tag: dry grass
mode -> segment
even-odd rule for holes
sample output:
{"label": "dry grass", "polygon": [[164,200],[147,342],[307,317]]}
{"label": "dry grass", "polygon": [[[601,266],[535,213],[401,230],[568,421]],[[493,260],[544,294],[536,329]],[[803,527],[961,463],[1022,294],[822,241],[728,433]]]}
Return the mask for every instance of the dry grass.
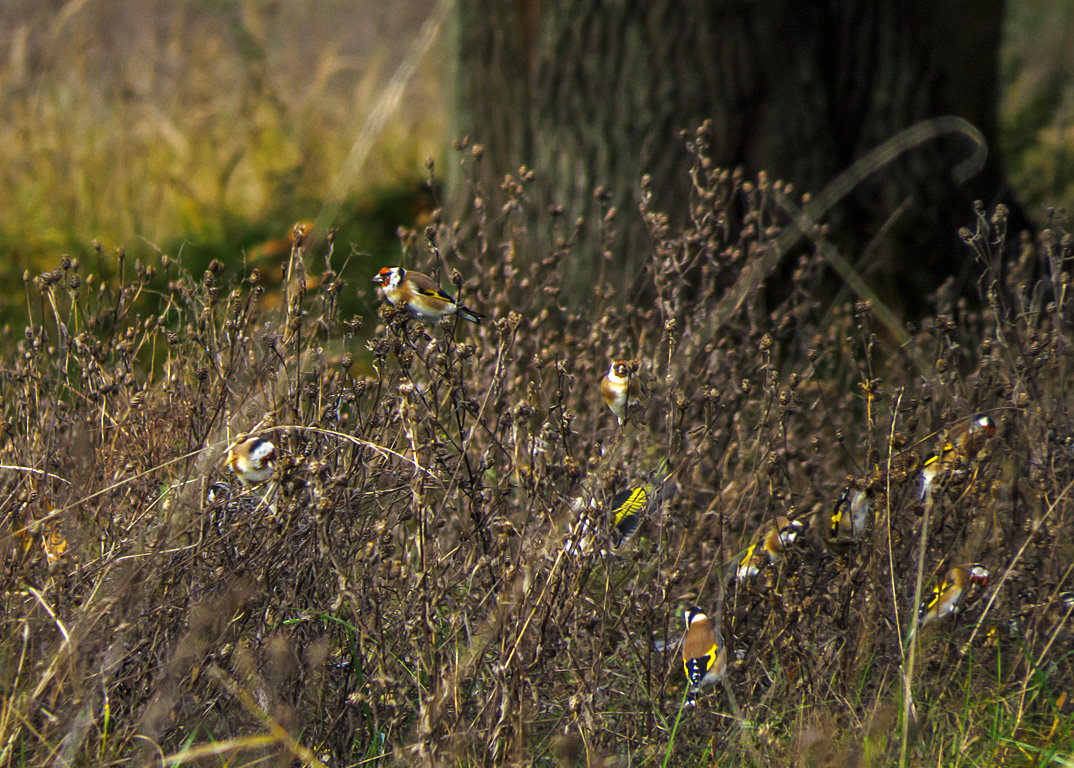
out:
{"label": "dry grass", "polygon": [[1074,1],[1060,0],[1052,3],[1010,2],[1001,59],[1003,85],[1000,112],[1002,127],[1000,148],[1011,174],[1011,180],[1035,217],[1049,207],[1059,207],[1074,211],[1074,76]]}
{"label": "dry grass", "polygon": [[[357,4],[318,0],[298,6],[250,1],[11,0],[0,5],[0,247],[7,256],[9,278],[26,268],[45,269],[56,252],[84,253],[94,239],[142,258],[161,250],[174,253],[184,238],[190,250],[228,259],[264,240],[280,238],[293,221],[315,217],[341,189],[345,209],[329,223],[345,227],[344,238],[375,252],[372,227],[355,227],[379,189],[408,184],[426,157],[441,155],[450,95],[445,34],[408,82],[405,96],[375,136],[364,167],[340,179],[345,162],[419,28],[432,15],[433,0]],[[1003,50],[1003,154],[1031,216],[1039,217],[1045,206],[1074,206],[1071,167],[1071,0],[1048,3],[1012,2]]]}
{"label": "dry grass", "polygon": [[[422,325],[385,306],[375,330],[339,313],[340,291],[372,292],[367,273],[338,278],[345,259],[293,250],[281,287],[213,265],[202,275],[185,274],[168,258],[115,265],[120,279],[103,283],[67,262],[25,284],[32,320],[0,367],[3,503],[0,764],[165,764],[494,765],[890,765],[899,760],[904,660],[919,558],[928,577],[955,562],[982,561],[994,574],[986,595],[919,635],[911,687],[916,716],[904,741],[910,765],[1037,765],[1072,751],[1070,617],[1054,596],[1071,585],[1074,465],[1070,375],[1070,237],[1049,229],[1035,242],[1007,243],[1002,211],[980,215],[965,236],[979,256],[981,305],[938,292],[934,312],[895,345],[868,303],[832,304],[817,297],[827,268],[818,228],[798,241],[786,279],[755,287],[741,308],[730,312],[726,300],[748,261],[775,248],[796,200],[783,185],[714,168],[704,158],[704,131],[698,134],[694,218],[684,231],[671,231],[649,210],[653,252],[627,295],[599,282],[580,311],[561,306],[561,265],[572,258],[572,222],[561,221],[560,242],[533,273],[515,264],[526,233],[527,179],[507,180],[515,205],[491,212],[477,204],[466,226],[440,218],[407,240],[406,262],[462,290],[466,303],[491,315],[483,326]],[[717,616],[732,651],[728,683],[681,712],[680,610],[693,602]],[[945,479],[927,518],[917,497],[920,462],[943,430],[981,411],[1001,425],[971,472]],[[210,484],[230,481],[218,462],[239,433],[259,433],[282,453],[272,482],[254,490],[234,488],[233,504],[206,500]],[[655,476],[676,486],[625,547],[603,556],[607,502],[615,492]],[[752,582],[727,578],[755,528],[779,513],[813,523],[813,533]],[[834,552],[814,538],[849,476],[870,490],[876,515],[868,537]],[[596,390],[610,358],[636,357],[653,394],[621,430]],[[563,546],[584,518],[598,542],[591,552],[571,555]]]}
{"label": "dry grass", "polygon": [[57,252],[84,253],[94,239],[143,259],[164,249],[174,256],[184,238],[188,249],[231,261],[262,240],[282,237],[294,221],[316,217],[330,202],[346,204],[342,215],[332,222],[368,250],[381,244],[361,225],[380,188],[406,187],[426,158],[441,153],[446,120],[438,54],[426,58],[407,81],[406,101],[375,134],[361,168],[341,179],[350,151],[434,3],[415,0],[403,4],[311,2],[301,6],[231,0],[224,2],[112,0],[53,2],[5,2],[0,11],[0,239],[12,277],[27,267],[44,269]]}

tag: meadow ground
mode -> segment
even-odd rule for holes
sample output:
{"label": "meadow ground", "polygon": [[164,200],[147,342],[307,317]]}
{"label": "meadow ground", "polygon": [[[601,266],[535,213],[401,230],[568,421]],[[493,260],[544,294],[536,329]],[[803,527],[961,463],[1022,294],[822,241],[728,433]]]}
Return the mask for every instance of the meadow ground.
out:
{"label": "meadow ground", "polygon": [[[1034,238],[1007,232],[1003,210],[968,213],[964,239],[975,260],[979,301],[958,300],[950,284],[930,298],[931,313],[909,326],[869,296],[822,297],[836,257],[819,227],[800,235],[789,223],[801,200],[778,183],[697,163],[694,218],[680,229],[647,210],[653,245],[646,267],[623,292],[610,255],[585,307],[564,307],[560,264],[579,257],[568,220],[530,273],[527,178],[506,180],[515,204],[494,212],[475,204],[461,223],[438,211],[404,236],[402,262],[432,275],[489,318],[481,325],[421,324],[375,304],[368,251],[399,252],[394,225],[436,205],[436,168],[480,162],[471,147],[441,161],[444,118],[440,80],[419,67],[398,110],[375,135],[362,174],[346,176],[356,134],[403,55],[394,42],[427,19],[428,3],[349,27],[338,20],[349,4],[313,4],[302,18],[273,15],[270,4],[143,3],[109,2],[0,5],[1,245],[7,256],[0,369],[0,765],[619,765],[1062,765],[1074,759],[1071,620],[1074,427],[1070,400],[1072,241],[1058,216]],[[1062,4],[1011,3],[1027,32],[1007,44],[1006,133],[1016,176],[1039,202],[1064,200],[1068,80],[1035,63],[1063,44]],[[730,650],[727,680],[684,711],[680,611],[693,603],[716,617]],[[910,635],[917,607],[951,564],[982,562],[992,577],[957,613]],[[731,577],[756,530],[780,514],[809,526],[780,562],[743,581]],[[945,462],[928,505],[919,496],[925,458],[982,413],[999,427],[977,452]],[[271,439],[279,454],[271,481],[244,489],[220,464],[240,434]],[[614,358],[634,359],[650,392],[621,429],[597,386]],[[627,543],[613,547],[609,506],[615,493],[650,482],[662,491]],[[850,540],[829,541],[830,516],[848,483],[870,500],[869,528]],[[370,221],[326,239],[286,238],[287,227],[339,203],[342,219]],[[786,280],[764,288],[749,267],[767,254],[783,262]]]}
{"label": "meadow ground", "polygon": [[[694,219],[679,231],[648,210],[655,248],[629,294],[597,283],[590,304],[576,313],[559,305],[559,265],[573,254],[569,223],[537,273],[516,269],[515,254],[525,241],[526,178],[510,180],[515,206],[470,228],[440,217],[409,239],[405,257],[490,316],[481,324],[422,324],[385,305],[374,329],[338,312],[341,291],[372,293],[371,274],[346,285],[335,271],[345,256],[297,239],[281,286],[266,286],[257,270],[233,280],[220,263],[191,276],[170,260],[116,264],[118,279],[104,282],[66,261],[24,283],[32,320],[0,367],[3,548],[1,757],[5,764],[247,764],[553,765],[1043,765],[1071,758],[1071,612],[1061,593],[1071,589],[1074,439],[1070,398],[1071,237],[1054,228],[1023,242],[1009,260],[1003,210],[984,213],[963,234],[979,268],[980,304],[935,295],[935,313],[914,326],[885,324],[886,310],[863,299],[819,300],[827,250],[820,227],[789,240],[793,273],[783,286],[751,290],[737,307],[733,287],[756,279],[746,266],[784,246],[796,200],[779,184],[699,164]],[[730,650],[727,682],[682,710],[681,610],[692,603],[716,616]],[[949,566],[984,563],[992,578],[961,610],[909,637],[916,606]],[[989,414],[999,429],[976,452],[945,465],[928,505],[919,500],[923,458],[977,414]],[[780,562],[740,581],[731,576],[756,529],[780,514],[809,526]],[[220,465],[226,448],[242,433],[273,441],[279,454],[270,482],[240,487]],[[620,428],[598,392],[611,358],[635,359],[650,392]],[[612,548],[608,507],[613,494],[646,481],[664,490],[627,543]],[[870,527],[853,540],[827,541],[830,515],[848,481],[871,500]]]}

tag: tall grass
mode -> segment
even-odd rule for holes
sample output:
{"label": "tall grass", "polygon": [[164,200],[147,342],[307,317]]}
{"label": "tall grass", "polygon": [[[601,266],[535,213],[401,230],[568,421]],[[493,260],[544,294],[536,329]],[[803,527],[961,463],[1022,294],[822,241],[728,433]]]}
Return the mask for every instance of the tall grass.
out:
{"label": "tall grass", "polygon": [[[292,222],[317,217],[332,188],[346,205],[332,226],[343,226],[345,242],[361,238],[365,249],[383,245],[370,225],[358,226],[383,189],[407,188],[426,157],[438,155],[444,128],[443,90],[434,56],[423,62],[407,85],[407,108],[398,110],[376,135],[361,174],[341,181],[336,176],[406,46],[397,43],[414,35],[433,4],[419,1],[391,7],[316,2],[295,6],[233,1],[217,3],[113,0],[72,2],[6,3],[0,9],[0,239],[12,276],[28,267],[43,269],[50,254],[63,251],[82,256],[96,238],[110,250],[124,246],[133,257],[177,251],[184,240],[188,250],[231,261],[262,241],[284,238]],[[405,213],[388,220],[412,221]]]}
{"label": "tall grass", "polygon": [[[407,236],[406,265],[432,275],[490,318],[481,327],[449,319],[427,327],[386,305],[371,325],[340,311],[340,297],[356,289],[371,302],[369,274],[344,270],[347,253],[312,256],[297,236],[280,286],[212,264],[202,275],[181,270],[172,256],[116,264],[116,280],[90,279],[68,260],[24,283],[31,320],[0,365],[2,568],[0,758],[7,764],[279,763],[469,765],[893,764],[905,744],[909,764],[1035,765],[1070,752],[1070,612],[1056,597],[1070,582],[1074,426],[1068,389],[1071,237],[1053,229],[1018,244],[1008,241],[1003,211],[979,212],[964,234],[980,268],[980,304],[940,292],[903,347],[892,343],[867,302],[831,305],[818,294],[828,267],[814,229],[792,255],[788,279],[757,284],[739,310],[727,311],[728,291],[750,262],[777,246],[799,199],[783,184],[713,167],[703,128],[695,138],[694,216],[679,232],[647,208],[653,251],[629,293],[599,281],[582,309],[561,305],[561,265],[572,258],[572,222],[561,222],[559,243],[532,272],[514,261],[526,239],[527,174],[506,180],[514,204],[488,212],[475,186],[472,221],[455,222],[436,212],[426,230]],[[903,665],[919,557],[929,580],[955,562],[982,561],[993,573],[992,586],[957,615],[921,632],[910,688],[913,718],[902,741]],[[690,603],[717,616],[731,650],[727,683],[681,713],[680,610]],[[920,460],[956,422],[982,411],[1001,425],[972,468],[942,479],[927,519],[918,500]],[[729,578],[753,531],[781,513],[812,523],[812,533],[752,581]],[[626,546],[611,550],[607,502],[620,489],[654,479],[671,489]],[[819,535],[848,477],[869,492],[875,516],[870,533],[850,547],[828,548]],[[241,489],[219,465],[225,449],[241,433],[272,439],[281,454],[272,482]],[[597,388],[611,358],[636,358],[651,395],[620,429]],[[231,500],[206,495],[214,481],[231,484]],[[564,546],[585,524],[591,547]],[[462,144],[459,158],[468,168],[482,153]]]}

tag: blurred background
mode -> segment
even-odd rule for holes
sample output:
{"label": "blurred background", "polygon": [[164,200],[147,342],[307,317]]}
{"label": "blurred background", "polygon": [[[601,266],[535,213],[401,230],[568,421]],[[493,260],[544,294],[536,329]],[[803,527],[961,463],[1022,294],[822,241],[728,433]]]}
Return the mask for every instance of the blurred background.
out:
{"label": "blurred background", "polygon": [[447,56],[442,34],[408,78],[402,100],[393,107],[353,176],[341,179],[345,163],[379,99],[434,5],[426,0],[401,3],[315,1],[306,3],[131,0],[20,1],[0,3],[0,267],[5,282],[21,296],[21,273],[53,267],[60,253],[81,256],[88,272],[107,269],[93,263],[93,240],[99,240],[106,258],[122,245],[133,259],[168,253],[194,270],[216,257],[232,267],[276,262],[289,251],[292,225],[321,215],[335,189],[340,198],[333,225],[341,228],[340,240],[377,253],[398,245],[396,226],[413,222],[430,203],[424,184],[427,158],[440,156],[446,132],[443,64]]}
{"label": "blurred background", "polygon": [[[132,258],[168,253],[196,270],[213,257],[235,266],[269,263],[287,251],[292,224],[314,220],[340,228],[339,242],[382,264],[398,256],[397,226],[413,226],[444,200],[427,183],[426,159],[457,167],[449,145],[463,131],[504,151],[488,164],[490,185],[529,157],[541,158],[540,143],[498,133],[479,94],[511,107],[496,87],[513,78],[534,93],[556,78],[547,63],[558,59],[556,30],[593,29],[582,17],[555,18],[556,4],[511,3],[510,19],[499,4],[468,0],[459,3],[310,0],[301,4],[247,0],[8,0],[0,5],[0,276],[17,294],[2,297],[21,306],[22,271],[52,268],[62,252],[92,262],[94,239],[108,255],[121,245]],[[998,62],[998,134],[990,158],[1001,158],[1012,194],[1030,222],[1043,223],[1049,207],[1070,208],[1074,197],[1074,0],[1012,0],[1004,6],[998,52],[987,35],[965,37],[977,56]],[[636,180],[639,168],[606,163],[592,168],[585,184],[615,184],[616,173]],[[968,17],[934,33],[945,49],[975,22]],[[573,165],[580,149],[557,142],[552,156]],[[627,181],[617,201],[627,208],[638,198],[637,181]],[[852,145],[856,154],[885,138],[877,128]],[[837,162],[804,179],[811,188],[832,177]],[[729,162],[750,164],[759,154],[751,148],[728,156]],[[514,34],[525,61],[503,58]],[[600,79],[621,100],[629,88]],[[611,64],[630,78],[628,56]],[[681,79],[706,77],[704,62]],[[573,97],[562,89],[548,91],[565,104]],[[723,18],[712,35],[729,34]],[[572,117],[559,112],[551,117],[561,125]],[[769,169],[795,179],[795,169]],[[646,126],[646,137],[669,141]],[[682,126],[698,122],[688,109]]]}
{"label": "blurred background", "polygon": [[1033,215],[1040,218],[1049,206],[1064,207],[1068,212],[1074,205],[1074,4],[1068,0],[1043,3],[1017,1],[1009,3],[1004,36],[1000,50],[1001,72],[1001,151],[1008,157],[1012,179]]}

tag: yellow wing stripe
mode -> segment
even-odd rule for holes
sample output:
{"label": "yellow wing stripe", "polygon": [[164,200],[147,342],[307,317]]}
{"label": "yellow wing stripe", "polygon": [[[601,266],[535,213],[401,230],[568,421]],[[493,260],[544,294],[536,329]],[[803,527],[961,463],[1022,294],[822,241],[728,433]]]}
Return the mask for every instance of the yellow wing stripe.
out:
{"label": "yellow wing stripe", "polygon": [[630,491],[626,499],[613,510],[614,518],[616,525],[625,516],[629,514],[636,514],[642,512],[646,509],[648,501],[648,489],[643,486]]}
{"label": "yellow wing stripe", "polygon": [[842,495],[838,501],[830,519],[830,530],[832,535],[837,534],[843,515],[844,508],[849,505],[846,496]]}
{"label": "yellow wing stripe", "polygon": [[949,586],[946,580],[933,587],[934,594],[925,607],[925,612],[927,612],[937,605],[942,596],[946,591]]}
{"label": "yellow wing stripe", "polygon": [[450,303],[454,303],[454,298],[448,294],[442,289],[419,289],[415,292],[421,296],[432,297],[441,299]]}
{"label": "yellow wing stripe", "polygon": [[684,668],[690,681],[695,684],[699,684],[701,679],[715,665],[718,651],[718,646],[715,644],[703,655],[684,660]]}
{"label": "yellow wing stripe", "polygon": [[927,467],[936,462],[948,454],[952,453],[955,449],[955,445],[948,441],[937,453],[930,454],[926,459],[923,466]]}

